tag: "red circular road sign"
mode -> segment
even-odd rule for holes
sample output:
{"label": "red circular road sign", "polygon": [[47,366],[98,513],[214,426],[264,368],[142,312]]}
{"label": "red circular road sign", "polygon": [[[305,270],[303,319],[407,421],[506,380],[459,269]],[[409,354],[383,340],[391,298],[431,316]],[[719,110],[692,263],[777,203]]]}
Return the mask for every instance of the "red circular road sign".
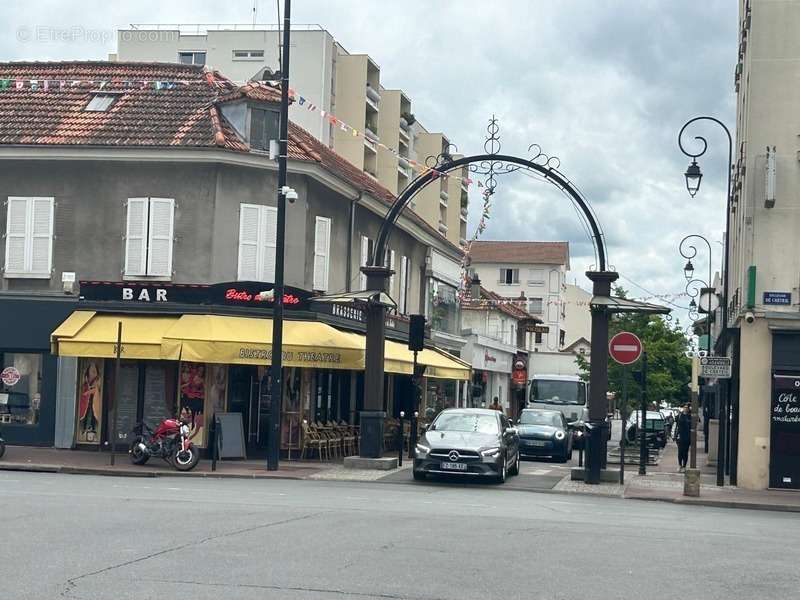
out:
{"label": "red circular road sign", "polygon": [[611,358],[621,365],[628,365],[637,361],[640,357],[643,349],[641,340],[635,335],[629,332],[620,332],[613,337],[609,343],[609,351]]}

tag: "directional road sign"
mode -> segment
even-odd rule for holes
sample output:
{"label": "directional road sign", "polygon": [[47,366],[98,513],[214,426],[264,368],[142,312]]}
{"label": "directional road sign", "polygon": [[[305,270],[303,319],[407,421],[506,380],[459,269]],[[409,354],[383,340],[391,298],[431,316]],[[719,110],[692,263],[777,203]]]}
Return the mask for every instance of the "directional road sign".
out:
{"label": "directional road sign", "polygon": [[730,378],[732,369],[732,359],[729,357],[700,357],[700,376],[708,378]]}

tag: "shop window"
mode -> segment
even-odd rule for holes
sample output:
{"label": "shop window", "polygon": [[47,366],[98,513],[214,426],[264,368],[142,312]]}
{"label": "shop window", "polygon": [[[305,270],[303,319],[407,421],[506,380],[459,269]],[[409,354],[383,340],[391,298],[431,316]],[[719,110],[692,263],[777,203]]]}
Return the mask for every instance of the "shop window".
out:
{"label": "shop window", "polygon": [[238,280],[245,281],[274,282],[276,253],[277,211],[276,207],[248,204],[240,204],[240,222],[238,268]]}
{"label": "shop window", "polygon": [[174,198],[129,198],[127,204],[127,220],[125,242],[125,276],[132,277],[149,276],[172,277],[172,262],[174,215]]}
{"label": "shop window", "polygon": [[538,344],[542,344],[543,342],[543,337],[541,332],[535,332],[535,343]]}
{"label": "shop window", "polygon": [[54,199],[50,197],[9,197],[7,205],[5,272],[5,277],[42,278],[51,278],[52,256]]}
{"label": "shop window", "polygon": [[431,279],[429,283],[429,288],[427,308],[427,314],[429,315],[432,329],[447,333],[456,334],[460,334],[460,315],[456,288],[438,280]]}
{"label": "shop window", "polygon": [[41,376],[42,354],[18,353],[2,353],[2,374],[0,378],[0,423],[10,423],[26,425],[36,425],[39,421],[39,417],[42,400],[41,393]]}

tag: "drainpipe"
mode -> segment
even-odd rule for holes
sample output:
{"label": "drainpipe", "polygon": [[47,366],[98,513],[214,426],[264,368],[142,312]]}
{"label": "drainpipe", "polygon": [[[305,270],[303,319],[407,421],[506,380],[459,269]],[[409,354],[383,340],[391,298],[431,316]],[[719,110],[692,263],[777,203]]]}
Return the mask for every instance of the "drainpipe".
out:
{"label": "drainpipe", "polygon": [[357,196],[351,200],[350,205],[348,234],[346,272],[346,291],[348,292],[352,291],[352,244],[354,235],[355,221],[355,210],[356,206],[363,196],[363,192],[359,192]]}

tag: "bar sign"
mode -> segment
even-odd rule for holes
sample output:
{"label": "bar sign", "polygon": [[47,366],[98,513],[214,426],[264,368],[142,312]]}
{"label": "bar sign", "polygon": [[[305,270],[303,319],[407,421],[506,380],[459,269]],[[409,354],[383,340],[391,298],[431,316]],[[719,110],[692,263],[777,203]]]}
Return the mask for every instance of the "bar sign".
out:
{"label": "bar sign", "polygon": [[791,305],[791,292],[763,292],[763,303],[766,305]]}

